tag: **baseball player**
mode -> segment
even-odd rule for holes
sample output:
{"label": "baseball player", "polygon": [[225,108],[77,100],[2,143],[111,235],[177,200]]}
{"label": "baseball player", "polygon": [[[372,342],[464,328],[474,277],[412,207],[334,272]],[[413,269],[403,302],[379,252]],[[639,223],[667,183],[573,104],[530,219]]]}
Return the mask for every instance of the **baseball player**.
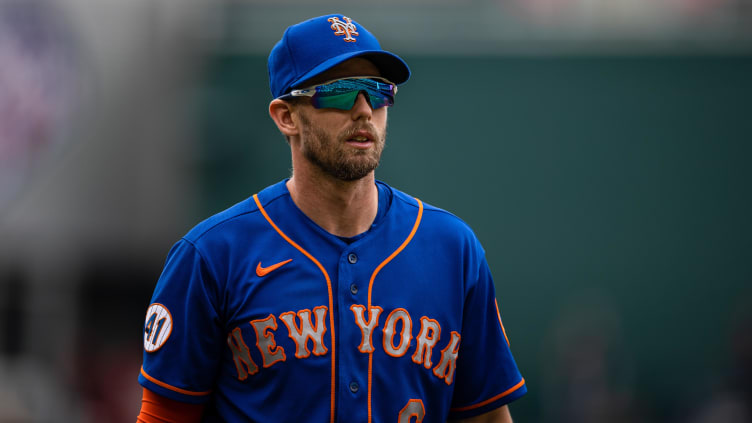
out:
{"label": "baseball player", "polygon": [[495,298],[493,281],[481,245],[469,227],[455,216],[376,180],[374,175],[385,141],[388,108],[394,103],[397,86],[407,81],[411,73],[403,59],[381,48],[376,38],[357,22],[341,14],[316,17],[288,28],[269,56],[268,67],[272,95],[268,112],[291,148],[293,175],[199,224],[172,247],[147,311],[143,334],[144,352],[139,381],[145,390],[138,422],[443,422],[450,420],[473,422],[511,422],[507,404],[526,393],[526,385],[512,357]]}

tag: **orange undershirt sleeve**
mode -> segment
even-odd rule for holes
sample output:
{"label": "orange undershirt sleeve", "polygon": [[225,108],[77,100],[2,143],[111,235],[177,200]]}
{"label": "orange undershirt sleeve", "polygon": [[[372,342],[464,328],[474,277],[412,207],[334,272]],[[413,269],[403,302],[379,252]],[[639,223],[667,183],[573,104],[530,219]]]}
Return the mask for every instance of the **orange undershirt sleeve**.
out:
{"label": "orange undershirt sleeve", "polygon": [[145,388],[143,390],[142,404],[139,416],[137,418],[137,423],[199,423],[203,414],[204,404],[192,404],[176,401],[155,393]]}

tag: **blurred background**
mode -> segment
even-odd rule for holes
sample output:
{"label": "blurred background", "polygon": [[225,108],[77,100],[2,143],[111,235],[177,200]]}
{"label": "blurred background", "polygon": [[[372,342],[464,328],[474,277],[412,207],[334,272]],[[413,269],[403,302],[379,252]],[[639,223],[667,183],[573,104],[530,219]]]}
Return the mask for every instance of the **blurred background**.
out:
{"label": "blurred background", "polygon": [[0,422],[134,422],[140,406],[139,372],[144,314],[169,247],[197,222],[289,175],[289,149],[265,112],[270,99],[265,57],[288,25],[325,13],[342,13],[365,25],[388,48],[405,58],[414,72],[390,113],[390,134],[378,178],[462,217],[474,228],[487,252],[506,329],[530,393],[510,406],[517,422],[752,422],[752,102],[752,2],[743,0],[384,0],[377,2],[288,0],[0,0]]}

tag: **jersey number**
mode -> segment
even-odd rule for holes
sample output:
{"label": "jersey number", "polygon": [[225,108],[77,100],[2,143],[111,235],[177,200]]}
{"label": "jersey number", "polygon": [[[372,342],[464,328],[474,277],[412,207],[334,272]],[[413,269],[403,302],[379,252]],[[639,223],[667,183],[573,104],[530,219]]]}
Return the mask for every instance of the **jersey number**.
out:
{"label": "jersey number", "polygon": [[[401,423],[421,423],[425,416],[425,409],[421,399],[410,399],[403,409],[400,412],[398,422]],[[411,419],[415,416],[415,420]]]}
{"label": "jersey number", "polygon": [[161,348],[170,336],[172,328],[172,322],[171,315],[167,309],[163,305],[155,303],[148,307],[144,329],[144,349],[148,352],[154,352]]}
{"label": "jersey number", "polygon": [[152,332],[154,324],[157,318],[157,313],[153,313],[149,318],[145,326],[145,330],[146,338],[152,344],[156,344],[155,340],[158,339],[159,335],[160,334],[167,319],[166,317],[162,317],[162,318],[158,320],[156,329]]}

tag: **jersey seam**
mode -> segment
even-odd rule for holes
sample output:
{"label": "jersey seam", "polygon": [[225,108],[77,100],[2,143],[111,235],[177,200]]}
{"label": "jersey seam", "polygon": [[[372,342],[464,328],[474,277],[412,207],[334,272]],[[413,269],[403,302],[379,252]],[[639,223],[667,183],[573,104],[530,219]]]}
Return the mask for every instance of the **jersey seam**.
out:
{"label": "jersey seam", "polygon": [[[191,245],[198,255],[204,265],[210,272],[215,285],[219,285],[219,279],[215,271],[212,266],[210,266],[209,262],[206,258],[204,254],[196,243],[184,237],[182,239],[186,242]],[[216,316],[221,317],[221,315],[211,300],[209,302]],[[202,286],[202,289],[206,290],[205,282]],[[204,292],[205,296],[208,293]],[[219,301],[219,298],[215,299]]]}
{"label": "jersey seam", "polygon": [[[244,211],[222,219],[199,233],[194,237],[189,238],[196,238],[190,241],[193,243],[193,241],[197,242],[208,233],[219,226],[241,217],[260,212],[260,211],[253,201],[253,196],[252,196],[243,201],[250,203],[254,208],[251,210]],[[290,196],[288,192],[283,192],[278,195],[261,204],[266,207],[270,204],[286,195]],[[187,240],[189,236],[187,235],[183,237]],[[223,213],[222,211],[217,214]]]}
{"label": "jersey seam", "polygon": [[[468,230],[477,238],[474,232],[467,222],[455,214],[447,210],[428,204],[424,203],[424,212],[433,212],[441,214],[446,215],[456,220],[464,226],[466,230]],[[409,200],[414,198],[396,189],[392,188],[395,197],[402,202],[413,207],[417,209],[419,205]]]}
{"label": "jersey seam", "polygon": [[[202,231],[194,237],[196,242],[197,242],[202,238],[209,232],[213,230],[219,226],[229,222],[237,218],[254,213],[258,212],[258,209],[252,210],[247,211],[225,218]],[[187,239],[188,235],[182,237]]]}

